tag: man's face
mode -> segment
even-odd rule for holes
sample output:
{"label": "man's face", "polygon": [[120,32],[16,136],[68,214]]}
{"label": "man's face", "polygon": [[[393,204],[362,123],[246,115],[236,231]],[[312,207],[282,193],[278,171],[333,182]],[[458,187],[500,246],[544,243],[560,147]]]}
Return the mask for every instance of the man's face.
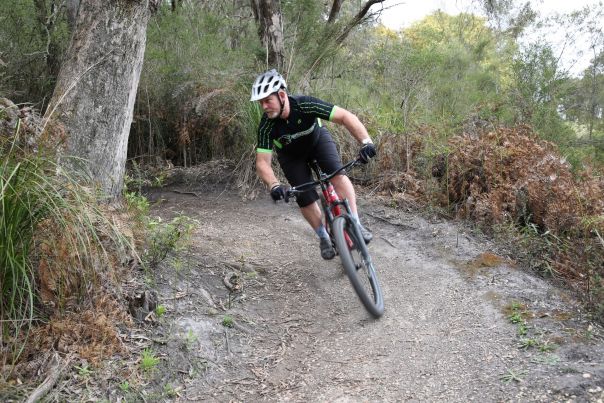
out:
{"label": "man's face", "polygon": [[277,118],[280,114],[281,106],[277,93],[274,93],[258,101],[261,107],[267,115],[269,119],[273,119]]}

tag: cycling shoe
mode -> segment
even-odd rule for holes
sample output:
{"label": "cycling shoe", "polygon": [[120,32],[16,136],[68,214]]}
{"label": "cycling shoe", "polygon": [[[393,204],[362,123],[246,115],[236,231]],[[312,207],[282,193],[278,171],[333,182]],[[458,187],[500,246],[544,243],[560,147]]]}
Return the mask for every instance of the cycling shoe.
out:
{"label": "cycling shoe", "polygon": [[332,243],[330,239],[326,238],[321,238],[320,241],[320,245],[321,257],[326,260],[334,259],[335,255],[335,251],[332,245]]}
{"label": "cycling shoe", "polygon": [[373,237],[372,233],[363,226],[364,225],[359,224],[360,226],[361,233],[366,244],[369,244]]}

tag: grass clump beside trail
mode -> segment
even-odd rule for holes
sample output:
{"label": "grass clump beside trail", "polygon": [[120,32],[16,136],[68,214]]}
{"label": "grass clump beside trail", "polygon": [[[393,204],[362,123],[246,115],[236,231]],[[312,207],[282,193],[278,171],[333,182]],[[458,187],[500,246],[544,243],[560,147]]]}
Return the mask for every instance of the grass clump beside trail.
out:
{"label": "grass clump beside trail", "polygon": [[130,320],[116,297],[120,275],[117,270],[134,257],[131,240],[119,213],[98,202],[98,196],[91,187],[87,187],[85,178],[66,173],[57,162],[49,133],[41,133],[40,127],[22,124],[25,119],[13,104],[0,110],[5,117],[0,128],[0,191],[0,285],[2,292],[0,303],[0,362],[3,368],[0,383],[33,378],[48,359],[48,355],[56,348],[62,353],[76,353],[93,364],[121,347],[116,326]]}

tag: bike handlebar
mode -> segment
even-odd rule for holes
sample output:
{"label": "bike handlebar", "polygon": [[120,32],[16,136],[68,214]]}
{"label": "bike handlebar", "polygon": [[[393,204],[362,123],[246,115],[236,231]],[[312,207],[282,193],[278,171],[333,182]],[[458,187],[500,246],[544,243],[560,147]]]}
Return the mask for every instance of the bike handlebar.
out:
{"label": "bike handlebar", "polygon": [[289,189],[285,192],[285,202],[288,203],[291,197],[311,189],[323,182],[330,180],[342,171],[352,167],[361,163],[361,161],[358,157],[357,159],[351,161],[335,171],[326,175],[323,173],[319,179],[296,186]]}

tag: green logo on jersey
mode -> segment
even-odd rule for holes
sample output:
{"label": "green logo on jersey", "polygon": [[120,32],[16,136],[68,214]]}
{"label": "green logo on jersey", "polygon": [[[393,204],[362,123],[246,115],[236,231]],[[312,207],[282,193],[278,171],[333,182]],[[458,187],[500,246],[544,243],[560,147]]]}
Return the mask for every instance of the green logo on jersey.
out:
{"label": "green logo on jersey", "polygon": [[301,124],[302,122],[302,120],[300,119],[298,119],[297,124]]}

